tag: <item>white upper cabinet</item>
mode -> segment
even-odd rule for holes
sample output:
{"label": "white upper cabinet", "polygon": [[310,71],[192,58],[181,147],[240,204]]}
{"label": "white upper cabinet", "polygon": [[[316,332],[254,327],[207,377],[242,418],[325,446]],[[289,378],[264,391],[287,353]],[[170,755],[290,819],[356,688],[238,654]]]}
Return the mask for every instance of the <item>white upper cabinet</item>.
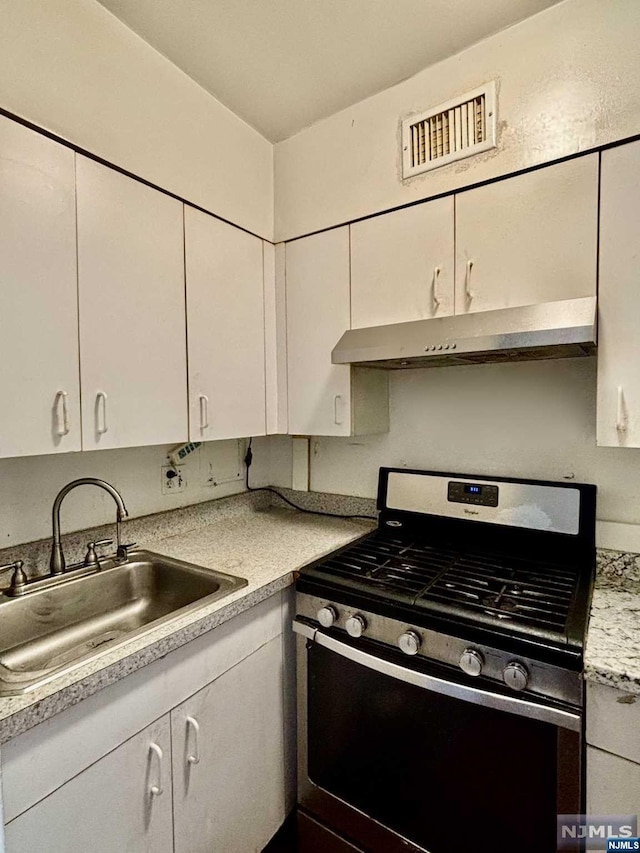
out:
{"label": "white upper cabinet", "polygon": [[602,446],[640,447],[640,336],[638,331],[640,318],[640,142],[635,142],[602,152],[600,227],[597,419],[597,443]]}
{"label": "white upper cabinet", "polygon": [[189,373],[189,391],[190,439],[196,441],[264,435],[266,431],[265,396],[265,335],[263,269],[263,245],[260,239],[193,208],[185,205],[185,232]]}
{"label": "white upper cabinet", "polygon": [[74,152],[0,115],[0,457],[19,456],[81,450],[78,340]]}
{"label": "white upper cabinet", "polygon": [[82,401],[83,449],[97,449],[182,442],[188,437],[183,228],[183,205],[174,199],[80,155],[77,159],[78,256]]}
{"label": "white upper cabinet", "polygon": [[355,223],[351,227],[351,297],[352,327],[357,328],[416,320],[454,314],[454,204],[453,195]]}
{"label": "white upper cabinet", "polygon": [[288,380],[288,426],[290,435],[342,436],[368,432],[382,432],[388,429],[388,387],[386,374],[381,371],[352,371],[349,365],[332,365],[330,354],[344,332],[350,328],[350,275],[349,226],[338,228],[286,244],[287,350]]}
{"label": "white upper cabinet", "polygon": [[480,311],[596,295],[597,254],[598,154],[593,154],[503,180],[456,195],[456,262],[455,313]]}

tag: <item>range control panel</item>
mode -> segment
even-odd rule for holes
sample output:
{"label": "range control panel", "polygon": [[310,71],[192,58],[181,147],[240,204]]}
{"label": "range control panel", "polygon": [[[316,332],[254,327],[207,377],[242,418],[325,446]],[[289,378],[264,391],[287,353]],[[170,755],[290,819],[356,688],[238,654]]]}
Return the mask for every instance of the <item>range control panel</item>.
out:
{"label": "range control panel", "polygon": [[452,502],[494,507],[498,507],[498,498],[499,490],[497,485],[489,484],[469,483],[449,481],[448,486],[448,500]]}

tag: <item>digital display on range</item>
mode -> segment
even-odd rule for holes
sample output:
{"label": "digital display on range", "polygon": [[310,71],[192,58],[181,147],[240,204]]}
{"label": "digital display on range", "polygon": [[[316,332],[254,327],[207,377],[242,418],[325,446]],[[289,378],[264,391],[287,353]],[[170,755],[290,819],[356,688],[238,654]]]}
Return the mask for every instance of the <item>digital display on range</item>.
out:
{"label": "digital display on range", "polygon": [[450,481],[448,484],[448,501],[453,502],[493,507],[498,507],[498,486],[491,484],[480,484],[456,482]]}

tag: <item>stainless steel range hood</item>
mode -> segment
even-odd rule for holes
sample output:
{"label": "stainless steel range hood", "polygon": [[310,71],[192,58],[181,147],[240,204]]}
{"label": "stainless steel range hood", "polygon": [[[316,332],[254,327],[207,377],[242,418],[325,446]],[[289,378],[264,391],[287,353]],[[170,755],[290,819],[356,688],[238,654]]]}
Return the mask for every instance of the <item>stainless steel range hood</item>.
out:
{"label": "stainless steel range hood", "polygon": [[597,309],[595,296],[575,299],[380,326],[348,330],[342,337],[332,352],[332,363],[337,364],[350,364],[391,369],[569,357],[589,355],[596,351]]}

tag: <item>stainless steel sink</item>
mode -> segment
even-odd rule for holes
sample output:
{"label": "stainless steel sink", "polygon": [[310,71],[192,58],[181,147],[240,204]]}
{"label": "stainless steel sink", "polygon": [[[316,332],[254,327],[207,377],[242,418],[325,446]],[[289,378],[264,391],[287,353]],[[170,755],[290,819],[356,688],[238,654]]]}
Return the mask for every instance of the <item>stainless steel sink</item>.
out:
{"label": "stainless steel sink", "polygon": [[0,695],[14,695],[29,691],[56,677],[101,656],[134,637],[139,637],[161,624],[224,597],[246,585],[247,580],[142,550],[130,550],[126,561],[104,559],[101,570],[68,579],[63,574],[58,585],[33,591],[19,598],[0,595]]}

